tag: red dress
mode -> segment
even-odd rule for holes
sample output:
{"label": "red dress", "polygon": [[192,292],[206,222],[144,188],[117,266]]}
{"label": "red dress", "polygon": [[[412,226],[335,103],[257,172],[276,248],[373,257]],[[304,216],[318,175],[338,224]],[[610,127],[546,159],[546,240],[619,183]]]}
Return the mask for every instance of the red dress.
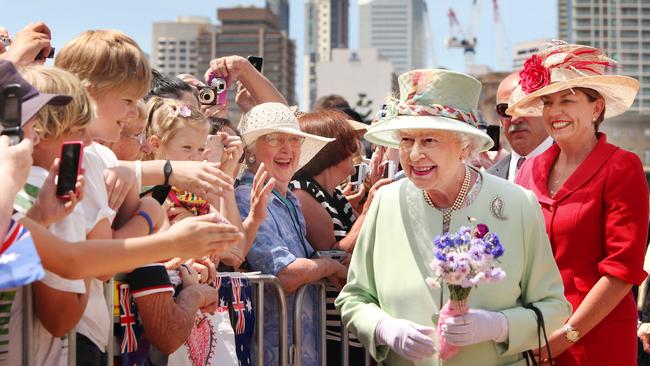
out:
{"label": "red dress", "polygon": [[[550,197],[547,187],[549,172],[560,151],[558,146],[554,145],[541,155],[525,163],[518,174],[517,183],[535,193],[541,206],[555,259],[562,275],[565,295],[575,311],[590,290],[603,275],[610,275],[632,284],[640,284],[646,277],[643,266],[648,230],[648,187],[642,165],[638,157],[634,154],[608,143],[604,134],[599,134],[597,145],[589,155],[559,189],[554,198]],[[597,326],[557,358],[559,365],[599,365],[636,366],[637,348],[636,332],[637,310],[631,291]]]}

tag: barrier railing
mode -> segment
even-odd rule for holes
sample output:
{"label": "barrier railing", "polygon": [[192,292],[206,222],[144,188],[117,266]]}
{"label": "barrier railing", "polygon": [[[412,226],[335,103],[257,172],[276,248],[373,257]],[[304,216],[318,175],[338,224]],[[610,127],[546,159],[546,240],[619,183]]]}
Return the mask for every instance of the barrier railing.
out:
{"label": "barrier railing", "polygon": [[[301,311],[308,286],[318,286],[318,292],[321,366],[327,366],[326,294],[326,281],[323,280],[301,286],[295,293],[293,308],[293,344],[289,345],[288,335],[289,335],[287,312],[288,308],[286,297],[278,278],[274,276],[257,274],[253,275],[241,275],[248,279],[250,284],[256,287],[255,292],[255,302],[257,357],[258,365],[262,365],[264,358],[264,323],[265,287],[270,286],[276,290],[280,313],[279,344],[279,366],[301,366],[302,342]],[[33,328],[34,324],[33,295],[31,286],[25,286],[23,293],[24,305],[23,328],[23,365],[34,366]],[[349,334],[345,325],[341,324],[341,356],[340,365],[349,366]],[[76,366],[76,334],[73,329],[68,335],[68,366]],[[114,295],[113,286],[113,279],[104,287],[108,310],[113,314]],[[112,330],[106,351],[108,358],[108,366],[113,366],[114,343]],[[371,357],[366,350],[364,365],[371,366]],[[115,322],[110,322],[112,328]]]}
{"label": "barrier railing", "polygon": [[264,305],[265,301],[264,288],[267,284],[273,286],[277,291],[280,310],[279,349],[279,366],[289,366],[289,360],[287,306],[285,294],[278,278],[271,275],[248,275],[244,277],[252,284],[257,285],[256,298],[256,317],[257,351],[257,359],[258,365],[262,365],[264,358]]}

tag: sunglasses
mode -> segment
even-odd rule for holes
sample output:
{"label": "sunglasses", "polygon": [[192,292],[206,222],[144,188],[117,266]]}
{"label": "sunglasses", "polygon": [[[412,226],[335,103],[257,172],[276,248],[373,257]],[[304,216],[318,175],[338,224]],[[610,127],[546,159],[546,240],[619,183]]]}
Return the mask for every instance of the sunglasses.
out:
{"label": "sunglasses", "polygon": [[507,103],[498,103],[497,105],[496,103],[495,109],[497,114],[500,118],[504,118],[507,119],[512,117],[506,113],[506,111],[508,108],[509,107]]}

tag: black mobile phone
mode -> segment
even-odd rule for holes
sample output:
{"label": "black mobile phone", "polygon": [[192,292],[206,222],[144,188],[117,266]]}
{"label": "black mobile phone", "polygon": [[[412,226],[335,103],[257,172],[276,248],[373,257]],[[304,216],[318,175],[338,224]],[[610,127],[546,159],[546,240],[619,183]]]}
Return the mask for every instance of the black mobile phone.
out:
{"label": "black mobile phone", "polygon": [[22,105],[22,92],[19,84],[9,84],[2,88],[2,93],[0,96],[0,123],[2,126],[2,131],[0,134],[9,136],[12,145],[18,144],[23,139],[23,131],[21,127]]}
{"label": "black mobile phone", "polygon": [[80,141],[73,141],[69,142],[66,142],[61,145],[61,151],[57,183],[56,195],[61,198],[68,199],[70,190],[76,193],[76,187],[77,178],[81,168],[82,157],[84,144]]}
{"label": "black mobile phone", "polygon": [[494,144],[492,148],[488,151],[499,151],[500,147],[500,128],[502,128],[498,125],[488,125],[486,129],[486,132],[491,139],[493,140]]}
{"label": "black mobile phone", "polygon": [[257,56],[248,56],[247,58],[250,63],[260,72],[262,72],[263,62],[263,57]]}
{"label": "black mobile phone", "polygon": [[51,59],[53,59],[55,55],[55,48],[51,46],[49,54],[47,55],[44,54],[45,49],[42,49],[37,55],[35,59],[36,60],[44,60],[48,58]]}

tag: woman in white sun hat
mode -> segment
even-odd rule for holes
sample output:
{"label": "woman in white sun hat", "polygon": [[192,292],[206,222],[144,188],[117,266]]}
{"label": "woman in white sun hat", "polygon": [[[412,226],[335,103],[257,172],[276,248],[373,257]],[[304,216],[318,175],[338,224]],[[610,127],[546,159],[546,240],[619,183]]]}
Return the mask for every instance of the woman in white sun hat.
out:
{"label": "woman in white sun hat", "polygon": [[556,143],[547,151],[523,165],[516,182],[535,193],[541,205],[554,256],[563,277],[565,295],[575,310],[563,327],[548,330],[553,332],[549,340],[551,351],[561,365],[636,365],[637,350],[636,329],[637,312],[631,290],[632,284],[640,284],[646,276],[643,265],[648,226],[648,189],[640,159],[634,154],[608,143],[605,134],[598,132],[603,119],[621,114],[631,107],[639,87],[637,80],[625,76],[605,74],[606,69],[616,65],[600,49],[557,42],[529,59],[520,73],[521,80],[511,99],[507,113],[511,115],[521,114],[542,116],[545,128]]}
{"label": "woman in white sun hat", "polygon": [[[445,361],[444,365],[526,365],[522,353],[538,345],[536,313],[523,307],[532,303],[540,310],[548,327],[559,327],[570,313],[570,308],[563,296],[560,274],[554,262],[538,204],[534,195],[505,180],[478,171],[465,163],[471,154],[490,149],[493,140],[477,128],[475,114],[481,89],[481,83],[468,75],[444,70],[416,70],[400,75],[400,100],[390,100],[385,118],[370,128],[365,137],[373,143],[399,149],[400,162],[407,178],[384,187],[377,192],[368,212],[352,257],[347,283],[336,302],[345,323],[359,338],[376,360],[388,366],[444,364],[435,354],[443,337],[447,343],[460,347],[460,352]],[[474,226],[480,223],[485,224],[498,235],[505,250],[500,263],[506,275],[500,282],[483,284],[472,290],[468,300],[469,312],[461,316],[447,318],[438,335],[435,328],[440,310],[450,297],[445,286],[433,290],[424,280],[431,275],[429,265],[433,259],[433,238],[446,232],[455,232],[462,226]]]}
{"label": "woman in white sun hat", "polygon": [[[252,207],[257,207],[250,202],[258,198],[250,194],[260,190],[253,188],[266,183],[274,186],[266,211],[252,214],[252,217],[264,217],[256,233],[249,231],[245,235],[255,238],[247,257],[251,269],[278,277],[287,296],[287,304],[293,304],[292,293],[304,284],[327,278],[340,288],[347,276],[347,268],[335,260],[328,258],[310,259],[315,251],[307,240],[305,221],[297,199],[288,188],[290,181],[297,170],[305,164],[332,139],[302,132],[295,116],[287,106],[279,103],[265,103],[253,107],[245,116],[239,128],[246,147],[245,158],[247,167],[241,178],[241,183],[236,189],[236,197],[242,220],[246,220]],[[306,295],[302,313],[302,364],[312,366],[319,365],[318,308],[316,289],[311,287]],[[259,364],[269,365],[278,364],[278,346],[279,310],[276,301],[266,301],[264,311],[264,348],[264,360],[259,360]],[[289,329],[292,329],[293,313],[290,305],[288,313]],[[253,176],[258,169],[265,169],[267,173]],[[268,298],[272,300],[276,296],[269,291]]]}

